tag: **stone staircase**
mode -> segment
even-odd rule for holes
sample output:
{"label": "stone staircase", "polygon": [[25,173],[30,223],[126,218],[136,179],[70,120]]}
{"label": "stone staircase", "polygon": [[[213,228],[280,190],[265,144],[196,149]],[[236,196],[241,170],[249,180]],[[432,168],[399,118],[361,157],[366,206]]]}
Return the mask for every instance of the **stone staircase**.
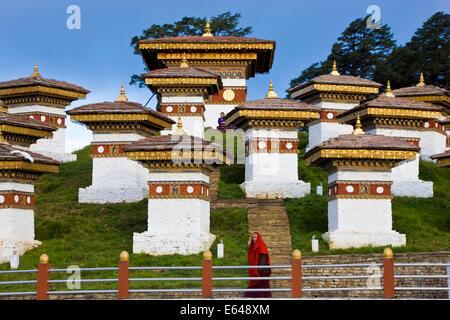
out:
{"label": "stone staircase", "polygon": [[212,203],[218,199],[218,195],[219,183],[221,176],[221,167],[215,167],[210,175],[210,190],[209,188],[211,201]]}

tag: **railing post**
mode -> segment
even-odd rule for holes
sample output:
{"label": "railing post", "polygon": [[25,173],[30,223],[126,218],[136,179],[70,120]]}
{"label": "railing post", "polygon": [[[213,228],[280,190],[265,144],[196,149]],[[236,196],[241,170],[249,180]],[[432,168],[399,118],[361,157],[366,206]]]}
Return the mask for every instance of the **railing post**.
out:
{"label": "railing post", "polygon": [[124,251],[120,254],[119,269],[118,290],[118,298],[121,299],[128,299],[129,297],[129,291],[130,287],[129,282],[129,265],[130,265],[128,252]]}
{"label": "railing post", "polygon": [[39,300],[48,300],[49,298],[48,293],[49,289],[49,285],[48,281],[50,280],[50,275],[49,270],[51,267],[49,263],[49,258],[46,254],[42,254],[40,257],[40,262],[38,266],[37,285],[37,290],[36,299]]}
{"label": "railing post", "polygon": [[383,253],[384,257],[383,265],[384,281],[384,298],[394,298],[394,269],[393,252],[390,248],[386,248]]}
{"label": "railing post", "polygon": [[212,266],[213,265],[212,258],[212,254],[209,250],[204,252],[203,256],[202,269],[202,298],[211,298],[212,296],[212,292],[213,284],[212,277],[213,273]]}
{"label": "railing post", "polygon": [[302,296],[302,267],[301,252],[297,249],[293,251],[292,260],[292,278],[291,282],[292,290],[292,298],[301,298]]}

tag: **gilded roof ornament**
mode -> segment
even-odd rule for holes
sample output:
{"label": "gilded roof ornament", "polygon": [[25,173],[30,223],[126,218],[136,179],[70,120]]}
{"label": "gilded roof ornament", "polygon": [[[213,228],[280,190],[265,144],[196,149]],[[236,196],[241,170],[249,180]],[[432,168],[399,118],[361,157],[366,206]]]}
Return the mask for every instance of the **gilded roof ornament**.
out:
{"label": "gilded roof ornament", "polygon": [[423,74],[421,71],[420,76],[419,84],[418,82],[417,84],[415,85],[419,87],[421,86],[425,86],[424,77],[423,78]]}
{"label": "gilded roof ornament", "polygon": [[388,97],[395,97],[395,96],[392,91],[390,86],[390,82],[388,79],[386,90],[385,96]]}
{"label": "gilded roof ornament", "polygon": [[363,131],[360,119],[359,112],[357,115],[355,127],[353,133],[353,134],[357,135],[364,134],[366,133]]}
{"label": "gilded roof ornament", "polygon": [[336,62],[335,59],[333,63],[332,72],[329,74],[334,75],[340,75],[340,74],[337,70]]}
{"label": "gilded roof ornament", "polygon": [[125,90],[123,85],[123,83],[121,87],[120,96],[115,100],[118,102],[127,102],[128,100],[126,96],[125,95]]}
{"label": "gilded roof ornament", "polygon": [[211,37],[213,36],[211,27],[210,26],[210,20],[208,16],[206,23],[206,25],[204,29],[204,33],[201,35],[204,37]]}
{"label": "gilded roof ornament", "polygon": [[176,132],[175,130],[174,135],[183,135],[187,133],[184,131],[181,119],[181,116],[178,116],[178,120]]}
{"label": "gilded roof ornament", "polygon": [[38,64],[36,63],[35,62],[34,71],[30,76],[31,77],[37,77],[41,78],[43,77],[39,74],[38,69]]}
{"label": "gilded roof ornament", "polygon": [[181,68],[186,68],[190,66],[188,65],[185,53],[183,53],[182,61],[180,65]]}
{"label": "gilded roof ornament", "polygon": [[266,96],[266,98],[278,98],[278,97],[275,91],[274,90],[272,80],[270,80],[269,90]]}

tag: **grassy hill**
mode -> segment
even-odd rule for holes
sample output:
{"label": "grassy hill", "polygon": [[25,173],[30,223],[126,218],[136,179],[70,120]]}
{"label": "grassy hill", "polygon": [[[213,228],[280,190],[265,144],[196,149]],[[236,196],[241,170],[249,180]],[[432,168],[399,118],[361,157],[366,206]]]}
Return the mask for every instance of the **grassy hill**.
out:
{"label": "grassy hill", "polygon": [[[49,255],[52,266],[56,268],[65,268],[71,265],[82,267],[104,267],[117,266],[120,252],[124,250],[129,252],[132,266],[158,266],[201,265],[202,255],[183,256],[179,255],[157,257],[132,254],[132,240],[133,232],[144,232],[147,227],[147,200],[131,203],[98,205],[78,203],[78,188],[91,185],[92,162],[90,156],[91,148],[87,147],[77,152],[78,161],[61,165],[59,174],[44,175],[36,184],[35,215],[36,238],[44,243],[41,246],[25,253],[21,260],[20,269],[35,269],[39,260],[39,256],[44,253]],[[399,248],[395,248],[393,252],[450,250],[450,168],[437,168],[434,164],[420,161],[420,179],[434,182],[435,197],[430,199],[404,198],[394,198],[393,203],[393,229],[407,235],[407,246]],[[312,194],[301,199],[287,199],[285,203],[291,223],[292,247],[300,249],[304,254],[311,254],[311,238],[314,234],[320,241],[320,254],[382,252],[382,248],[365,248],[342,250],[330,250],[319,236],[327,230],[327,205],[326,196]],[[216,245],[219,240],[223,240],[225,247],[225,258],[213,260],[215,265],[245,265],[248,245],[247,230],[246,209],[225,209],[211,211],[211,232],[218,237],[212,248],[213,255],[216,255]],[[223,168],[219,189],[219,198],[240,198],[244,196],[238,185],[244,181],[244,165],[238,165]],[[321,183],[325,188],[327,184],[327,174],[318,167],[306,167],[304,161],[299,159],[299,179],[311,182],[313,189]],[[193,271],[182,271],[159,272],[154,271],[131,274],[138,277],[171,276],[199,277],[201,273]],[[132,283],[132,288],[181,286],[176,282]],[[83,284],[83,289],[116,288],[116,283],[111,284]],[[85,277],[118,277],[116,272],[98,272],[81,275]],[[235,271],[221,271],[220,275],[246,275],[246,269]],[[307,142],[307,133],[299,134],[301,155]],[[199,282],[183,282],[182,287],[200,286]],[[0,281],[18,278],[12,275],[6,277],[2,275]],[[0,270],[9,269],[9,264],[0,264]],[[232,285],[246,286],[246,282],[236,282]],[[34,290],[34,284],[28,287],[19,290]],[[51,289],[64,288],[55,284]],[[60,274],[61,279],[67,278],[66,274]],[[2,286],[0,290],[5,290],[7,286]],[[231,284],[217,283],[226,286]]]}

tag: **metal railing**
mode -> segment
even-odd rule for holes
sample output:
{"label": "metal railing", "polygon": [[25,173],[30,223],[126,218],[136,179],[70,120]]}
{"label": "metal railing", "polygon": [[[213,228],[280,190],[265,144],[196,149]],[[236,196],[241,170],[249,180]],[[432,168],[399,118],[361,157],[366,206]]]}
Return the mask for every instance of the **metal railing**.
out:
{"label": "metal railing", "polygon": [[[211,298],[213,293],[228,292],[291,292],[291,298],[301,298],[304,292],[357,291],[383,291],[383,298],[394,298],[395,290],[425,291],[430,290],[442,291],[448,290],[450,299],[450,261],[446,263],[394,263],[391,250],[387,248],[384,252],[384,258],[383,263],[365,263],[343,264],[303,265],[300,250],[293,251],[292,265],[248,266],[212,266],[212,254],[208,251],[204,253],[204,258],[201,266],[174,266],[130,267],[128,253],[122,251],[118,267],[88,268],[79,268],[78,271],[92,272],[105,271],[111,271],[118,272],[118,278],[77,279],[73,281],[80,283],[115,283],[117,287],[113,289],[89,290],[50,290],[50,285],[65,283],[69,280],[59,279],[51,279],[51,274],[65,272],[69,269],[51,269],[47,255],[42,255],[38,269],[26,270],[14,270],[0,271],[0,275],[21,274],[32,274],[38,279],[0,281],[0,296],[12,296],[35,295],[38,300],[48,299],[50,295],[108,294],[117,294],[118,299],[126,299],[133,293],[201,293],[202,298]],[[328,268],[360,268],[375,267],[383,267],[383,274],[359,275],[333,275],[303,276],[303,269]],[[319,287],[303,288],[303,281],[320,280],[369,279],[383,280],[383,284],[363,287]],[[266,280],[275,281],[280,280],[291,283],[289,287],[260,288],[214,287],[213,282],[231,281]],[[213,276],[213,271],[266,268],[278,270],[285,269],[290,275],[252,277],[248,276]],[[130,277],[130,271],[158,271],[171,271],[178,270],[201,271],[202,276],[184,277]],[[201,282],[201,288],[130,288],[130,283],[175,282]],[[395,279],[448,279],[447,287],[414,286],[408,287],[394,286]],[[393,270],[405,267],[447,267],[447,274],[395,274]],[[8,285],[17,285],[21,286],[36,284],[36,291],[1,292],[2,287]]]}

